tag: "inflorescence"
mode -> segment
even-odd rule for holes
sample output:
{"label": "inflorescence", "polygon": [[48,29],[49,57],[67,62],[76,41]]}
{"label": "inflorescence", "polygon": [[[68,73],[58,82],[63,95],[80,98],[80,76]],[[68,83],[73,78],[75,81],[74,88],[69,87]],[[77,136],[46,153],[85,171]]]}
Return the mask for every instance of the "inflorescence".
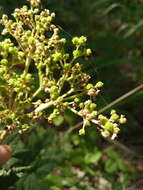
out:
{"label": "inflorescence", "polygon": [[82,58],[88,57],[92,54],[91,49],[86,48],[86,44],[87,38],[83,36],[73,38],[72,42],[74,49],[69,52],[66,52],[65,44],[67,43],[65,38],[61,38],[59,28],[53,24],[53,19],[55,18],[55,14],[46,9],[41,11],[40,10],[40,0],[29,0],[31,7],[24,6],[20,9],[16,8],[13,14],[14,19],[10,20],[7,15],[3,15],[0,22],[4,27],[1,35],[6,35],[6,39],[0,42],[0,108],[1,136],[6,131],[13,131],[13,129],[18,129],[18,131],[22,132],[30,128],[40,118],[46,118],[50,123],[58,116],[63,114],[66,109],[70,110],[76,114],[83,118],[83,126],[79,131],[80,136],[85,133],[85,127],[92,124],[96,124],[104,137],[111,137],[113,140],[117,135],[119,131],[119,125],[126,122],[124,115],[119,116],[113,109],[109,118],[98,113],[97,106],[94,102],[95,99],[98,95],[103,85],[104,84],[100,81],[94,85],[90,83],[90,76],[82,71],[82,66],[78,61]]}

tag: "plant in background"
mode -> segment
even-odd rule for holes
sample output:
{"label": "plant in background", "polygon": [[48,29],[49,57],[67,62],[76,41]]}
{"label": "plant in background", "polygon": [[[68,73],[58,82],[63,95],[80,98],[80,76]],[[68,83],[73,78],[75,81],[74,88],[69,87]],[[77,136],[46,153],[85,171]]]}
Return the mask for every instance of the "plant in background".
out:
{"label": "plant in background", "polygon": [[68,109],[83,118],[83,126],[79,131],[80,136],[85,133],[85,127],[91,125],[92,123],[97,125],[103,136],[108,137],[115,138],[120,130],[119,125],[126,122],[124,115],[119,116],[113,109],[109,118],[98,113],[94,100],[100,92],[103,83],[100,81],[94,85],[90,83],[90,76],[82,71],[82,66],[79,62],[80,58],[89,57],[92,52],[89,48],[86,48],[86,43],[87,39],[84,36],[72,38],[73,50],[67,51],[65,47],[66,39],[60,37],[60,32],[58,27],[52,23],[55,16],[56,15],[48,10],[40,10],[40,0],[29,0],[32,7],[24,6],[20,9],[16,8],[13,14],[14,20],[10,20],[7,15],[3,15],[0,22],[4,27],[1,35],[6,35],[7,38],[0,43],[0,107],[0,138],[2,142],[6,134],[10,134],[13,130],[17,130],[20,133],[33,128],[40,118],[45,118],[51,123],[54,119],[63,115],[64,111]]}

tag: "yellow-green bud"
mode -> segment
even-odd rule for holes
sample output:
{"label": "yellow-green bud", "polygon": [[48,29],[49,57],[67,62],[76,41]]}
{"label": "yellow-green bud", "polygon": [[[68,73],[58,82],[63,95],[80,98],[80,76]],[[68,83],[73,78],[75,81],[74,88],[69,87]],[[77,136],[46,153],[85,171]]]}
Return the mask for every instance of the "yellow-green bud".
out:
{"label": "yellow-green bud", "polygon": [[111,116],[111,118],[110,119],[114,121],[115,121],[119,119],[119,115],[115,113]]}
{"label": "yellow-green bud", "polygon": [[123,124],[127,122],[127,119],[125,118],[120,118],[119,121],[120,124]]}
{"label": "yellow-green bud", "polygon": [[90,84],[87,84],[85,88],[88,90],[89,90],[94,87],[93,86],[93,85],[89,83]]}
{"label": "yellow-green bud", "polygon": [[56,101],[57,103],[61,103],[63,101],[63,97],[58,97]]}
{"label": "yellow-green bud", "polygon": [[84,103],[80,103],[79,105],[81,109],[82,108],[84,107]]}
{"label": "yellow-green bud", "polygon": [[28,40],[28,42],[31,46],[34,42],[34,37],[30,37]]}
{"label": "yellow-green bud", "polygon": [[8,63],[7,59],[2,59],[1,62],[1,64],[5,65],[9,64]]}
{"label": "yellow-green bud", "polygon": [[25,56],[24,52],[20,51],[19,50],[18,54],[20,57],[24,57]]}
{"label": "yellow-green bud", "polygon": [[64,69],[67,70],[69,70],[71,68],[71,64],[67,63],[64,64]]}
{"label": "yellow-green bud", "polygon": [[94,103],[93,102],[90,106],[90,109],[93,110],[98,106]]}
{"label": "yellow-green bud", "polygon": [[99,115],[98,118],[103,124],[107,122],[108,120],[105,116],[101,115]]}
{"label": "yellow-green bud", "polygon": [[96,83],[95,87],[97,88],[101,88],[104,84],[100,81]]}
{"label": "yellow-green bud", "polygon": [[86,43],[87,39],[86,37],[82,36],[79,38],[79,43],[78,41],[79,45],[84,45]]}
{"label": "yellow-green bud", "polygon": [[81,56],[82,56],[82,52],[79,50],[74,50],[73,53],[73,55],[75,59]]}
{"label": "yellow-green bud", "polygon": [[79,98],[75,98],[74,101],[75,103],[79,103],[80,101],[80,99]]}
{"label": "yellow-green bud", "polygon": [[85,135],[85,128],[84,130],[83,128],[79,130],[79,135]]}
{"label": "yellow-green bud", "polygon": [[85,54],[86,56],[90,56],[92,52],[91,49],[86,49]]}
{"label": "yellow-green bud", "polygon": [[112,131],[113,129],[113,123],[108,121],[107,123],[106,121],[106,124],[104,126],[105,129],[109,131]]}
{"label": "yellow-green bud", "polygon": [[78,37],[74,37],[72,40],[72,42],[75,46],[76,44],[77,46],[79,39]]}
{"label": "yellow-green bud", "polygon": [[114,127],[114,130],[113,130],[115,134],[118,134],[120,130],[118,127]]}
{"label": "yellow-green bud", "polygon": [[52,17],[50,16],[47,17],[47,22],[51,23],[50,22],[52,21]]}
{"label": "yellow-green bud", "polygon": [[56,52],[53,56],[53,61],[55,61],[56,62],[61,60],[62,58],[62,54],[57,52],[57,54]]}

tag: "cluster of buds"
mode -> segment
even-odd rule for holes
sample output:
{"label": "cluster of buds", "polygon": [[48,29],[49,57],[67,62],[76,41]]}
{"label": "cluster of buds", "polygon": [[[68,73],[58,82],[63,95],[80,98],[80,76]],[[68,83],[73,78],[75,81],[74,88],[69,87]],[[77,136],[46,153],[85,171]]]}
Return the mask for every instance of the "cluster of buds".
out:
{"label": "cluster of buds", "polygon": [[119,116],[113,110],[109,119],[102,115],[98,114],[97,108],[94,102],[95,98],[100,92],[103,83],[99,81],[94,85],[89,83],[90,77],[88,74],[84,73],[81,65],[79,62],[79,58],[83,58],[90,56],[92,52],[86,45],[87,38],[83,36],[79,37],[75,37],[71,40],[74,47],[71,53],[66,51],[65,45],[66,39],[60,37],[60,29],[52,23],[55,16],[56,15],[48,10],[39,10],[40,0],[29,0],[31,7],[25,6],[19,9],[15,9],[13,15],[14,19],[10,20],[7,15],[3,15],[0,21],[4,28],[1,34],[3,35],[7,35],[11,36],[0,43],[0,118],[1,122],[0,125],[3,131],[5,131],[9,125],[9,130],[16,128],[21,132],[27,130],[37,122],[37,119],[41,117],[46,118],[51,123],[58,115],[62,115],[64,111],[68,109],[83,118],[83,128],[79,131],[80,135],[85,133],[84,127],[93,123],[94,124],[98,125],[102,135],[111,137],[113,139],[119,131],[119,125],[125,122],[126,120],[123,115]]}

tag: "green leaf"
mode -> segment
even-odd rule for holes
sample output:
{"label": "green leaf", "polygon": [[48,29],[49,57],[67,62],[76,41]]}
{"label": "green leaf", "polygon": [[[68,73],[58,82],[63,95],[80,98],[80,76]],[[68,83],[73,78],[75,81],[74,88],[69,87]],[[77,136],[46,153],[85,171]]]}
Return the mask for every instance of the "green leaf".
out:
{"label": "green leaf", "polygon": [[98,151],[94,153],[90,153],[86,154],[85,159],[85,163],[90,164],[90,163],[97,164],[100,159],[102,155],[100,151]]}
{"label": "green leaf", "polygon": [[120,156],[111,148],[110,147],[107,151],[107,155],[111,158],[117,160]]}
{"label": "green leaf", "polygon": [[117,169],[118,167],[117,162],[116,162],[112,160],[107,160],[105,163],[105,171],[109,173],[114,173]]}

